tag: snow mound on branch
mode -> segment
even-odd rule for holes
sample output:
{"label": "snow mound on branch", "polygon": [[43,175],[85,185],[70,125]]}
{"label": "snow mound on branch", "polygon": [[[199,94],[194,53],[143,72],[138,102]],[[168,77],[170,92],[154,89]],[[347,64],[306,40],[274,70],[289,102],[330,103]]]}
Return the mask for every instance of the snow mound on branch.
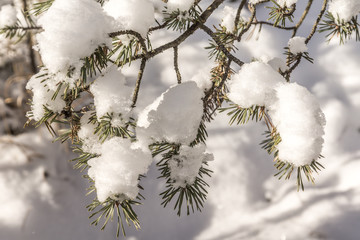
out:
{"label": "snow mound on branch", "polygon": [[114,114],[116,118],[117,116],[121,115],[122,121],[126,122],[129,117],[129,113],[131,110],[132,101],[131,100],[131,96],[133,89],[126,85],[126,78],[116,66],[110,66],[104,74],[94,81],[90,88],[91,93],[94,95],[94,102],[96,110],[98,121],[107,114]]}
{"label": "snow mound on branch", "polygon": [[44,76],[44,72],[40,71],[39,73],[32,76],[26,85],[26,89],[31,90],[33,94],[31,109],[32,114],[28,113],[28,117],[33,120],[38,121],[44,116],[45,112],[44,106],[51,110],[55,112],[60,113],[66,105],[65,101],[61,97],[61,92],[63,92],[64,88],[60,89],[60,90],[55,99],[52,99],[55,93],[56,89],[51,89],[47,84],[46,76]]}
{"label": "snow mound on branch", "polygon": [[297,0],[276,0],[278,4],[282,7],[291,7],[292,5],[297,3]]}
{"label": "snow mound on branch", "polygon": [[110,31],[109,24],[111,18],[105,14],[99,3],[92,0],[55,0],[49,10],[39,18],[38,23],[43,27],[44,31],[37,35],[38,46],[43,61],[45,65],[51,73],[56,73],[59,71],[67,72],[70,67],[80,68],[82,64],[80,59],[92,54],[98,46],[103,45],[111,46],[111,39],[107,36]]}
{"label": "snow mound on branch", "polygon": [[350,21],[352,17],[357,15],[360,11],[360,2],[357,0],[333,0],[329,3],[329,7],[328,10],[335,18],[336,19],[338,18],[343,21],[346,22]]}
{"label": "snow mound on branch", "polygon": [[265,102],[266,94],[270,92],[277,84],[285,82],[284,78],[269,65],[265,63],[256,61],[248,64],[244,64],[239,72],[233,76],[232,80],[228,84],[229,91],[228,96],[230,100],[238,105],[243,108],[248,108],[254,105],[260,106],[264,106]]}
{"label": "snow mound on branch", "polygon": [[154,7],[152,3],[147,0],[110,0],[104,4],[104,9],[107,14],[114,18],[114,25],[113,31],[126,30],[132,30],[138,32],[144,39],[146,36],[150,26],[155,22]]}
{"label": "snow mound on branch", "polygon": [[188,11],[194,4],[195,0],[168,0],[167,5],[168,10],[170,11],[174,11],[178,10],[183,12],[184,11]]}
{"label": "snow mound on branch", "polygon": [[203,97],[203,91],[197,87],[196,82],[190,81],[171,87],[165,92],[139,114],[138,123],[138,136],[140,140],[147,142],[151,139],[159,142],[164,141],[172,143],[176,143],[189,144],[196,138],[198,129],[203,115],[203,103],[201,98]]}
{"label": "snow mound on branch", "polygon": [[300,166],[310,164],[319,157],[322,149],[325,121],[325,117],[321,110],[317,99],[305,88],[295,83],[286,83],[281,75],[272,69],[272,67],[262,62],[253,62],[243,66],[239,73],[235,75],[229,85],[229,91],[228,95],[229,99],[243,108],[247,108],[253,106],[265,106],[268,111],[274,125],[282,140],[277,147],[279,151],[279,158],[296,166]]}
{"label": "snow mound on branch", "polygon": [[305,42],[306,39],[303,37],[299,37],[297,36],[290,39],[289,38],[288,45],[289,49],[291,53],[296,54],[309,51],[308,50],[308,49]]}
{"label": "snow mound on branch", "polygon": [[8,4],[3,6],[2,5],[0,12],[0,28],[4,28],[6,26],[10,26],[14,25],[17,21],[17,11],[13,5]]}
{"label": "snow mound on branch", "polygon": [[284,161],[294,164],[296,166],[300,166],[309,164],[320,156],[324,140],[323,139],[325,122],[325,118],[317,100],[307,89],[295,83],[288,83],[278,85],[275,87],[273,95],[268,95],[267,103],[266,106],[269,111],[272,121],[280,135],[282,140],[277,147],[279,151],[279,158]]}
{"label": "snow mound on branch", "polygon": [[168,161],[168,165],[171,171],[170,178],[175,181],[174,187],[186,187],[186,185],[190,185],[194,183],[201,167],[203,163],[214,160],[213,154],[204,152],[206,151],[206,147],[204,144],[200,144],[193,147],[185,146],[181,146],[179,153],[179,155],[175,155]]}
{"label": "snow mound on branch", "polygon": [[115,137],[103,143],[101,147],[101,156],[97,158],[91,159],[88,163],[90,167],[88,174],[95,182],[98,200],[102,202],[106,200],[109,197],[116,200],[135,199],[139,192],[138,183],[139,185],[139,175],[147,173],[149,165],[151,164],[152,160],[150,152],[145,152],[140,149],[134,147],[130,140],[118,137]]}

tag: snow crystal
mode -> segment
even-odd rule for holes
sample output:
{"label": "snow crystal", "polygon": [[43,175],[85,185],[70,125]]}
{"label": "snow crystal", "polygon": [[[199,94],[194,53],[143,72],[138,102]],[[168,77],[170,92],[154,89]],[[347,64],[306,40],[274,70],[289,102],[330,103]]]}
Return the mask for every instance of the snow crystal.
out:
{"label": "snow crystal", "polygon": [[200,89],[201,89],[205,92],[209,90],[212,86],[213,82],[212,84],[211,77],[212,79],[211,72],[212,68],[211,64],[200,69],[191,79],[191,81],[194,81]]}
{"label": "snow crystal", "polygon": [[203,91],[197,87],[195,82],[190,81],[171,87],[165,92],[139,114],[138,125],[140,128],[137,129],[139,139],[146,142],[148,138],[157,141],[165,141],[173,143],[177,143],[190,144],[196,137],[203,113],[203,103],[201,98],[203,97]]}
{"label": "snow crystal", "polygon": [[145,152],[134,147],[129,139],[119,138],[121,137],[115,137],[103,143],[101,147],[101,156],[97,158],[91,159],[88,163],[90,167],[88,174],[95,181],[95,185],[97,192],[98,200],[102,202],[106,200],[109,197],[117,200],[134,199],[137,197],[139,190],[138,186],[139,182],[138,179],[140,174],[145,174],[148,170],[148,168],[152,161],[150,152]]}
{"label": "snow crystal", "polygon": [[154,11],[154,7],[152,3],[147,0],[111,0],[105,3],[104,8],[105,12],[115,19],[114,31],[125,30],[132,30],[138,32],[141,36],[145,38],[150,27],[155,21]]}
{"label": "snow crystal", "polygon": [[296,54],[309,51],[308,50],[308,49],[305,42],[306,39],[303,37],[299,37],[297,36],[290,39],[289,38],[288,45],[289,49],[291,53]]}
{"label": "snow crystal", "polygon": [[167,7],[169,11],[176,11],[177,9],[181,11],[188,11],[194,4],[195,0],[168,0],[167,5]]}
{"label": "snow crystal", "polygon": [[32,76],[26,85],[26,89],[31,90],[33,94],[31,109],[32,115],[28,114],[29,119],[34,119],[32,120],[39,121],[43,117],[45,113],[44,106],[51,110],[55,112],[60,113],[66,105],[65,101],[61,98],[61,93],[64,89],[64,86],[60,90],[55,99],[51,99],[55,93],[55,89],[50,89],[47,85],[46,76],[43,76],[43,71],[41,71],[37,74]]}
{"label": "snow crystal", "polygon": [[350,21],[352,17],[357,15],[360,11],[360,4],[359,0],[332,0],[329,4],[329,6],[328,11],[337,19],[344,20],[342,21],[346,22]]}
{"label": "snow crystal", "polygon": [[89,153],[96,154],[100,154],[101,144],[98,136],[94,134],[96,125],[89,123],[91,117],[93,113],[94,112],[91,111],[87,112],[81,117],[80,122],[80,129],[78,132],[78,136],[82,142],[82,150]]}
{"label": "snow crystal", "polygon": [[273,70],[271,66],[262,62],[255,61],[257,62],[247,63],[249,64],[244,64],[238,74],[234,74],[234,75],[228,85],[229,91],[228,96],[231,101],[237,104],[241,107],[246,108],[250,107],[254,105],[261,106],[265,106],[265,100],[266,94],[274,88],[276,84],[285,82],[284,78],[277,72]]}
{"label": "snow crystal", "polygon": [[170,178],[175,181],[173,185],[176,187],[187,187],[185,186],[193,184],[203,163],[208,161],[212,161],[214,159],[213,154],[209,153],[205,153],[206,147],[204,144],[200,144],[193,147],[185,146],[181,146],[179,153],[179,155],[175,155],[168,161],[168,165],[171,171]]}
{"label": "snow crystal", "polygon": [[292,5],[297,3],[297,0],[276,0],[278,4],[282,7],[291,7]]}
{"label": "snow crystal", "polygon": [[81,67],[80,59],[92,54],[98,46],[106,44],[111,47],[111,39],[107,36],[110,31],[109,24],[111,18],[106,15],[102,9],[99,3],[92,0],[55,0],[49,10],[40,17],[38,23],[43,27],[44,31],[37,35],[38,45],[42,59],[45,65],[51,73],[55,73],[59,71],[67,72],[70,66],[77,68]]}
{"label": "snow crystal", "polygon": [[237,12],[237,9],[234,8],[229,6],[225,6],[223,10],[223,14],[224,18],[222,20],[221,26],[226,28],[227,32],[233,32],[235,27],[235,20]]}
{"label": "snow crystal", "polygon": [[17,11],[14,6],[13,6],[9,4],[1,7],[0,12],[0,28],[4,28],[6,26],[10,26],[14,25],[17,21]]}
{"label": "snow crystal", "polygon": [[109,114],[114,113],[115,116],[121,115],[125,122],[128,120],[128,115],[131,109],[132,102],[131,99],[131,95],[133,90],[134,89],[126,85],[126,81],[125,77],[115,65],[108,68],[104,74],[94,81],[90,88],[90,90],[94,97],[94,102],[96,109],[98,121],[102,117],[109,113]]}
{"label": "snow crystal", "polygon": [[273,95],[268,95],[267,103],[266,106],[269,111],[272,121],[280,135],[282,140],[277,147],[279,151],[279,158],[284,161],[294,164],[296,166],[300,166],[308,164],[317,159],[321,152],[322,148],[325,122],[325,118],[317,100],[307,89],[295,83],[288,83],[278,85],[275,87]]}

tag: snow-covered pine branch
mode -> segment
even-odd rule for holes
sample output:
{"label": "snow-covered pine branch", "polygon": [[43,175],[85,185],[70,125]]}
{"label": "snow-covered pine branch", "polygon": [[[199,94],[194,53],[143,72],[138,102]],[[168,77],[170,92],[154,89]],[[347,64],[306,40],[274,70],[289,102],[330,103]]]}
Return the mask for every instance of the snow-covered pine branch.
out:
{"label": "snow-covered pine branch", "polygon": [[[31,109],[26,116],[37,125],[44,124],[53,131],[50,124],[57,122],[63,127],[57,139],[62,141],[71,140],[78,157],[73,159],[75,168],[88,171],[86,177],[90,183],[90,192],[97,192],[94,201],[87,207],[95,219],[92,224],[97,225],[104,219],[103,228],[117,214],[118,226],[118,236],[121,230],[125,235],[123,220],[139,228],[139,220],[132,206],[139,204],[142,198],[141,189],[150,165],[155,161],[159,169],[161,179],[165,179],[167,185],[161,194],[164,207],[173,202],[179,216],[184,205],[187,209],[187,214],[195,210],[201,210],[206,199],[208,185],[206,179],[214,172],[207,166],[214,156],[206,151],[207,126],[214,118],[217,111],[227,112],[230,117],[230,123],[244,124],[251,120],[264,121],[268,128],[267,136],[262,145],[274,158],[279,177],[290,178],[292,171],[297,170],[297,186],[304,189],[302,174],[310,181],[314,182],[313,174],[322,168],[320,162],[324,132],[325,118],[315,97],[305,88],[297,84],[291,75],[301,63],[302,58],[312,62],[307,46],[320,25],[320,32],[327,32],[330,39],[339,34],[341,44],[355,35],[356,41],[360,39],[357,18],[360,8],[355,0],[325,0],[311,28],[303,31],[308,35],[298,36],[298,29],[302,27],[313,1],[309,0],[306,8],[299,19],[295,18],[297,0],[243,0],[238,2],[238,8],[229,7],[224,0],[201,1],[190,0],[49,0],[34,3],[29,11],[20,11],[12,5],[2,5],[0,12],[0,32],[4,39],[22,39],[36,33],[34,47],[40,55],[42,66],[29,80],[26,88],[33,92]],[[244,36],[251,37],[254,31],[261,31],[263,25],[289,32],[289,39],[283,59],[266,57],[248,62],[242,58],[237,46],[244,41]],[[168,62],[173,66],[176,76],[171,86],[146,108],[138,109],[137,102],[142,96],[142,82],[151,80],[146,73],[148,61],[169,49],[174,50],[174,59]],[[192,79],[183,79],[181,65],[178,60],[183,42],[199,31],[205,32],[209,38],[208,57],[214,60],[214,65],[194,72]],[[135,84],[130,81],[125,68],[135,61],[141,62]],[[160,45],[154,44],[153,32],[159,32],[164,36],[172,32],[179,32],[172,40],[162,40]],[[223,9],[223,17],[215,27],[209,27],[208,20],[218,8]],[[260,20],[256,9],[266,6],[269,16],[268,20]],[[348,6],[339,8],[339,3]]]}

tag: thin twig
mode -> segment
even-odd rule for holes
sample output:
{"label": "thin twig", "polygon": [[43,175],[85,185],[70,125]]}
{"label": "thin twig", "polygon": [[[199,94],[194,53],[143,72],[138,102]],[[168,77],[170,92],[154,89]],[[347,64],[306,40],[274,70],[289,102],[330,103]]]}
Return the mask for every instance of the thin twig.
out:
{"label": "thin twig", "polygon": [[242,10],[244,6],[247,1],[246,0],[242,0],[237,10],[237,11],[234,23],[235,23],[235,27],[236,29],[240,20],[240,15]]}
{"label": "thin twig", "polygon": [[295,26],[287,27],[286,27],[279,25],[275,25],[272,23],[265,21],[253,21],[255,22],[250,23],[254,25],[261,24],[268,25],[273,27],[285,30],[294,30],[295,28]]}
{"label": "thin twig", "polygon": [[295,25],[292,36],[293,38],[296,34],[298,29],[301,25],[309,12],[310,9],[313,2],[313,0],[309,0],[307,5],[300,19],[296,25]]}
{"label": "thin twig", "polygon": [[136,105],[137,100],[138,98],[138,94],[139,92],[142,79],[147,60],[146,58],[142,58],[139,73],[138,71],[138,75],[135,88],[134,91],[132,101],[132,107],[133,109]]}
{"label": "thin twig", "polygon": [[181,84],[182,78],[181,79],[181,74],[179,70],[178,63],[178,47],[176,47],[178,46],[174,47],[174,68],[176,73],[177,79],[178,84]]}
{"label": "thin twig", "polygon": [[324,0],[321,11],[320,12],[320,13],[317,18],[309,35],[305,41],[306,44],[310,41],[316,31],[318,25],[325,11],[327,6],[328,0]]}
{"label": "thin twig", "polygon": [[113,38],[117,36],[124,35],[132,35],[136,37],[138,39],[143,51],[143,53],[147,54],[147,49],[146,45],[145,40],[138,32],[131,30],[123,30],[121,31],[113,32],[108,34],[109,36],[109,37]]}
{"label": "thin twig", "polygon": [[201,29],[205,31],[216,43],[221,51],[225,54],[226,57],[234,62],[240,66],[241,66],[245,63],[243,62],[231,54],[221,42],[216,36],[214,32],[209,28],[205,25],[201,25]]}
{"label": "thin twig", "polygon": [[240,32],[237,38],[237,41],[240,42],[243,35],[244,34],[249,30],[253,21],[256,16],[256,5],[251,6],[253,7],[249,7],[249,8],[251,12],[252,13],[250,18],[247,24],[244,29]]}

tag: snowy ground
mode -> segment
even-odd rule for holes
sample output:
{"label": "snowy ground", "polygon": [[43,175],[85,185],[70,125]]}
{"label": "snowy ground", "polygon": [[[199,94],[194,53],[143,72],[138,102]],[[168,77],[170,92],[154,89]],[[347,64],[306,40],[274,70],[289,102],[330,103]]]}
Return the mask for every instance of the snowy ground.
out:
{"label": "snowy ground", "polygon": [[[360,238],[360,156],[360,42],[351,41],[339,47],[336,40],[329,44],[325,43],[324,36],[320,34],[309,43],[309,52],[315,60],[314,64],[303,61],[293,74],[292,80],[307,87],[319,100],[327,120],[325,140],[322,163],[326,168],[316,178],[316,185],[306,184],[306,192],[297,192],[294,177],[289,181],[279,181],[272,176],[275,172],[271,157],[259,146],[266,128],[262,123],[250,123],[244,126],[228,126],[227,114],[219,114],[214,122],[208,126],[209,136],[207,146],[216,158],[210,165],[214,173],[209,182],[211,186],[207,203],[202,213],[179,217],[170,207],[165,209],[160,206],[160,196],[162,183],[157,180],[158,172],[153,166],[143,184],[145,201],[137,210],[143,228],[139,231],[128,229],[128,239],[133,240],[185,240],[189,239],[210,240],[236,239],[257,240],[297,240],[308,239],[355,240]],[[71,155],[67,148],[51,142],[51,138],[45,130],[40,130],[15,137],[0,137],[0,239],[9,240],[25,239],[29,240],[114,239],[115,224],[110,224],[104,232],[90,225],[85,207],[91,198],[85,196],[87,183],[67,162]],[[172,66],[167,64],[173,53],[169,51],[152,60],[146,70],[139,101],[139,108],[146,106],[177,80]],[[252,56],[257,57],[264,55],[281,57],[289,35],[280,31],[271,31],[264,26],[262,33],[239,46],[238,57],[246,62],[250,61]],[[205,35],[199,33],[180,47],[180,69],[184,79],[190,79],[198,69],[210,63],[207,59]],[[307,35],[313,21],[305,23],[298,35]],[[174,37],[159,35],[153,45],[157,45]],[[126,72],[134,76],[137,66],[135,62]],[[311,13],[320,10],[320,2],[316,0]]]}

